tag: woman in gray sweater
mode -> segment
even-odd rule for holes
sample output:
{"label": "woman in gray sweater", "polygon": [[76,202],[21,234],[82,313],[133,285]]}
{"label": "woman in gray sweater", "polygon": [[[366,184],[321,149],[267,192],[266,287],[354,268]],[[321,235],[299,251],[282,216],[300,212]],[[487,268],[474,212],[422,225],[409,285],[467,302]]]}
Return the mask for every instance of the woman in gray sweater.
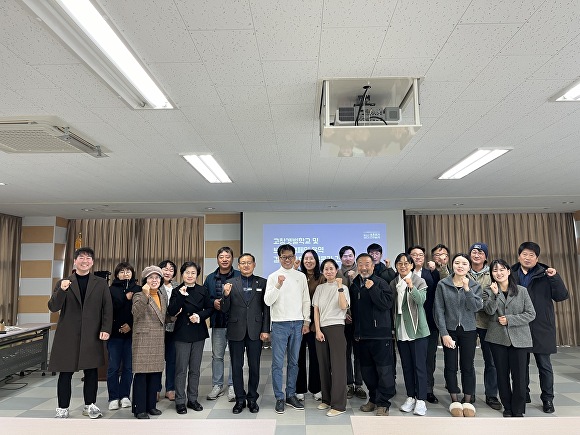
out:
{"label": "woman in gray sweater", "polygon": [[[470,402],[475,390],[476,382],[474,364],[474,360],[477,337],[475,315],[483,306],[481,286],[467,275],[471,267],[471,261],[468,255],[463,253],[458,253],[453,258],[452,262],[453,274],[439,281],[436,291],[434,305],[434,319],[442,339],[444,355],[444,375],[446,383],[452,402],[449,408],[451,414],[456,417],[462,416],[471,417],[475,415],[475,408]],[[462,388],[464,396],[461,404],[458,399],[459,389],[457,380],[458,356],[461,373]]]}
{"label": "woman in gray sweater", "polygon": [[[504,408],[503,417],[523,417],[525,412],[527,355],[532,345],[532,340],[529,323],[534,320],[536,313],[532,302],[526,288],[516,284],[515,277],[511,274],[510,267],[505,260],[499,259],[492,262],[490,266],[492,285],[484,290],[484,310],[492,317],[489,324],[486,339],[490,346],[496,368],[500,398]],[[510,385],[510,375],[512,380]]]}

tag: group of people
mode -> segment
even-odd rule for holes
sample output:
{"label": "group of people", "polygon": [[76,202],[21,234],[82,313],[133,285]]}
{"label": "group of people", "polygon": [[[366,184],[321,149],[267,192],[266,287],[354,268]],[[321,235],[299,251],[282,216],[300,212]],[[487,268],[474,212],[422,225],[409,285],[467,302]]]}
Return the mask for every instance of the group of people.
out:
{"label": "group of people", "polygon": [[[425,416],[428,403],[439,403],[433,389],[438,343],[443,344],[445,385],[450,397],[449,412],[454,416],[474,417],[476,380],[474,360],[478,339],[483,354],[485,403],[508,417],[522,417],[529,402],[529,361],[532,353],[538,366],[543,412],[554,413],[553,373],[549,355],[556,352],[556,332],[553,302],[567,300],[568,292],[556,270],[539,262],[540,248],[535,242],[523,242],[518,249],[518,262],[511,267],[503,258],[488,262],[488,245],[479,242],[450,258],[450,250],[441,243],[431,250],[432,260],[427,261],[425,248],[417,244],[396,256],[393,269],[389,260],[382,261],[382,246],[373,243],[358,257],[351,245],[340,248],[340,266],[331,257],[321,262],[316,251],[307,249],[299,260],[292,245],[280,245],[277,252],[281,267],[266,278],[253,275],[257,260],[250,252],[238,256],[238,269],[233,268],[234,252],[226,246],[217,251],[218,268],[207,276],[203,286],[197,283],[202,270],[195,262],[186,262],[179,268],[182,283],[175,281],[177,266],[169,260],[144,268],[139,286],[132,266],[124,261],[116,266],[112,286],[90,272],[95,254],[90,247],[74,251],[74,274],[58,282],[48,304],[50,311],[61,311],[48,369],[59,372],[57,388],[58,404],[56,418],[68,418],[73,372],[84,370],[84,414],[96,419],[103,414],[95,404],[98,384],[97,367],[104,364],[103,340],[107,342],[109,356],[107,378],[110,410],[131,407],[136,418],[145,419],[162,413],[156,406],[162,387],[162,373],[165,369],[165,397],[174,401],[177,414],[204,409],[197,399],[204,340],[209,337],[208,322],[212,329],[212,388],[206,398],[213,401],[227,392],[234,413],[259,412],[258,397],[261,352],[265,342],[272,342],[272,380],[276,413],[284,413],[286,406],[303,411],[305,395],[309,390],[329,418],[346,412],[347,398],[367,398],[362,383],[368,388],[368,400],[359,410],[386,417],[394,397],[397,347],[407,397],[399,410]],[[224,382],[224,362],[230,362],[230,377]],[[245,385],[243,370],[245,358],[248,366],[249,379]],[[285,359],[287,364],[285,383],[283,377]],[[461,388],[456,378],[461,370]]]}

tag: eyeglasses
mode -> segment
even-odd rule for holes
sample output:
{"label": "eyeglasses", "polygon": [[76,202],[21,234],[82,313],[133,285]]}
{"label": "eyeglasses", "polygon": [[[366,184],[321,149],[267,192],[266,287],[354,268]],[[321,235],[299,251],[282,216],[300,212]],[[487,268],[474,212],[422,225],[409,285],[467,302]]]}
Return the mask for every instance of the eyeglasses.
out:
{"label": "eyeglasses", "polygon": [[243,262],[239,262],[239,265],[242,266],[249,266],[253,264],[253,262],[247,261]]}
{"label": "eyeglasses", "polygon": [[154,274],[156,275],[151,275],[147,277],[147,280],[159,280],[161,279],[158,275]]}
{"label": "eyeglasses", "polygon": [[280,258],[281,259],[285,261],[290,260],[296,257],[294,256],[296,255],[281,255]]}
{"label": "eyeglasses", "polygon": [[397,261],[396,266],[405,267],[409,266],[412,264],[408,262],[398,262]]}

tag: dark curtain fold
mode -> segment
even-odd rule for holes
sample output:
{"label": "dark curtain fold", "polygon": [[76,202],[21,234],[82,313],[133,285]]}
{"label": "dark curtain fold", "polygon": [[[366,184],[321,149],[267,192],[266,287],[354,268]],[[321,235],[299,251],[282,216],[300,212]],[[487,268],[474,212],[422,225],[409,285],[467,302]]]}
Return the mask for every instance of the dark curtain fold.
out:
{"label": "dark curtain fold", "polygon": [[2,320],[8,325],[15,325],[17,321],[19,288],[21,249],[22,217],[0,214],[0,320]]}
{"label": "dark curtain fold", "polygon": [[449,246],[452,255],[458,252],[467,252],[471,244],[479,241],[489,244],[489,260],[502,258],[513,264],[517,262],[517,249],[523,241],[534,241],[541,246],[540,262],[555,268],[561,276],[570,293],[570,300],[555,304],[557,329],[557,342],[562,345],[579,345],[580,323],[577,315],[580,311],[580,300],[577,295],[579,280],[578,251],[575,232],[573,214],[539,213],[541,214],[494,214],[472,215],[406,215],[406,246],[417,244],[424,246],[428,251],[439,242]]}

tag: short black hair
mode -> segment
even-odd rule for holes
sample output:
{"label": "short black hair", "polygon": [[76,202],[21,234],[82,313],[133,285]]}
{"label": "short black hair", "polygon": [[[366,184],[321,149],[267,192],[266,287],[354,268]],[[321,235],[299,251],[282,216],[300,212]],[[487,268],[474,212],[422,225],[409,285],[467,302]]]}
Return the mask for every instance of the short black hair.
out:
{"label": "short black hair", "polygon": [[528,241],[521,244],[518,249],[518,256],[520,255],[522,251],[526,249],[533,251],[538,258],[540,254],[540,247],[537,243],[529,241]]}
{"label": "short black hair", "polygon": [[342,257],[347,250],[351,250],[353,252],[353,256],[357,256],[356,255],[355,249],[351,246],[345,245],[347,246],[343,246],[339,251],[339,257]]}
{"label": "short black hair", "polygon": [[411,257],[409,253],[403,253],[405,252],[398,254],[395,260],[395,267],[401,258],[405,258],[411,265],[414,270],[414,268],[415,266],[413,258]]}
{"label": "short black hair", "polygon": [[135,271],[132,265],[128,262],[120,262],[115,268],[114,272],[114,276],[116,279],[118,275],[121,270],[126,269],[130,270],[132,274],[131,278],[135,278]]}
{"label": "short black hair", "polygon": [[74,260],[75,260],[82,254],[83,254],[90,257],[94,260],[95,256],[94,251],[92,248],[88,247],[82,247],[80,248],[75,250],[73,256]]}
{"label": "short black hair", "polygon": [[382,255],[383,251],[381,245],[380,245],[376,243],[372,243],[367,247],[366,252],[370,254],[371,251],[377,251],[381,253]]}
{"label": "short black hair", "polygon": [[360,254],[356,257],[356,261],[358,264],[359,259],[367,257],[365,258],[367,258],[371,259],[372,262],[372,257],[371,258],[370,254],[366,253],[362,253]]}
{"label": "short black hair", "polygon": [[295,249],[292,245],[288,244],[283,244],[278,247],[277,252],[278,256],[281,256],[282,252],[285,251],[291,251],[294,256],[295,254]]}
{"label": "short black hair", "polygon": [[178,271],[176,264],[174,263],[170,260],[163,260],[163,261],[159,263],[158,267],[159,267],[162,269],[169,265],[173,268],[173,274],[172,279],[177,273],[177,269]]}
{"label": "short black hair", "polygon": [[221,253],[225,252],[231,255],[233,259],[234,255],[234,252],[230,247],[226,246],[223,247],[219,248],[216,255],[216,259]]}
{"label": "short black hair", "polygon": [[337,262],[333,259],[332,258],[328,258],[324,260],[323,261],[320,267],[320,271],[322,272],[324,268],[326,263],[332,263],[335,268],[338,269],[339,269]]}
{"label": "short black hair", "polygon": [[193,267],[196,269],[198,277],[200,275],[201,271],[201,267],[194,262],[192,261],[187,261],[183,263],[180,269],[180,274],[183,274],[187,268],[192,267]]}
{"label": "short black hair", "polygon": [[419,245],[414,245],[410,247],[406,250],[407,254],[410,254],[413,250],[417,249],[421,250],[424,255],[426,251],[424,247]]}
{"label": "short black hair", "polygon": [[438,244],[434,247],[431,250],[431,252],[432,256],[435,252],[436,251],[440,249],[445,249],[447,252],[448,255],[450,252],[449,248],[445,245],[440,243],[441,244]]}
{"label": "short black hair", "polygon": [[240,262],[241,258],[246,257],[244,256],[249,256],[251,257],[253,262],[255,263],[256,260],[255,259],[254,255],[250,253],[245,253],[241,254],[238,258],[238,263]]}

